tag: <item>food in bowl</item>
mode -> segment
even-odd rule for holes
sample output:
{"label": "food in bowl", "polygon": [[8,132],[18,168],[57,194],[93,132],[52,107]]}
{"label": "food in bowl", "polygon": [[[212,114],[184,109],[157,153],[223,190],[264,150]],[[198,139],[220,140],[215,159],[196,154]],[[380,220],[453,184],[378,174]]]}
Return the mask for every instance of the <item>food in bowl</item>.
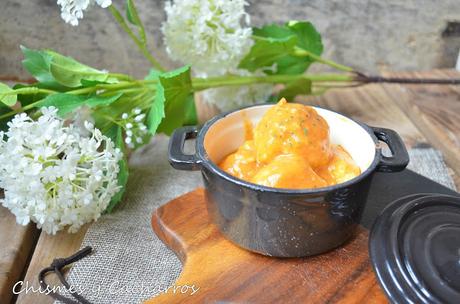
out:
{"label": "food in bowl", "polygon": [[[408,163],[409,158],[403,142],[397,133],[390,129],[371,127],[333,111],[318,107],[312,107],[329,125],[330,145],[341,145],[360,168],[361,174],[351,180],[328,187],[296,189],[269,187],[246,181],[222,170],[218,166],[227,156],[240,149],[246,149],[248,158],[258,156],[251,152],[255,141],[244,144],[247,138],[246,133],[259,123],[264,115],[276,105],[266,104],[248,107],[219,115],[205,123],[202,127],[194,126],[187,126],[176,130],[171,137],[169,147],[169,161],[173,167],[182,170],[201,170],[203,179],[208,216],[224,236],[242,248],[266,255],[280,257],[303,257],[322,253],[339,246],[352,237],[360,220],[372,179],[376,172],[395,172],[403,170]],[[185,141],[195,139],[195,154],[185,154],[184,149]],[[382,155],[379,141],[385,142],[393,153],[390,157]],[[272,166],[292,161],[289,157],[280,157]],[[240,172],[256,176],[250,169],[260,169],[249,165]]]}
{"label": "food in bowl", "polygon": [[313,108],[302,104],[288,103],[284,98],[266,112],[254,128],[250,122],[246,122],[245,142],[234,152],[225,157],[218,166],[228,173],[236,177],[257,184],[277,188],[299,189],[312,188],[319,188],[334,185],[345,182],[361,174],[360,167],[356,164],[351,156],[342,146],[331,143],[329,136],[329,126],[325,119]]}

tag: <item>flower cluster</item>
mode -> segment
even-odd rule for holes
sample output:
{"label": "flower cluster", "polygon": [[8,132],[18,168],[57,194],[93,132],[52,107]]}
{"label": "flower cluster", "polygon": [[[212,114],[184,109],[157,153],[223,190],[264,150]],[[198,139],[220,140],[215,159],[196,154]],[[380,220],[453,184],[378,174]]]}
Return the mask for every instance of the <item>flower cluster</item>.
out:
{"label": "flower cluster", "polygon": [[134,148],[139,145],[143,144],[145,137],[148,133],[146,125],[144,123],[146,116],[139,108],[135,108],[129,113],[122,113],[122,119],[121,123],[125,131],[126,135],[125,140],[126,145],[130,148]]}
{"label": "flower cluster", "polygon": [[[253,74],[245,70],[241,70],[237,68],[240,61],[249,51],[253,43],[251,36],[253,31],[249,26],[249,16],[244,9],[247,4],[244,0],[227,1],[223,0],[175,0],[174,4],[167,2],[165,8],[167,19],[162,28],[168,53],[172,58],[192,65],[196,74],[201,77],[218,76],[232,74],[248,76]],[[237,87],[226,87],[211,89],[203,92],[203,100],[217,106],[219,110],[226,111],[240,106],[253,104],[259,102],[265,102],[272,91],[272,87],[266,84]],[[243,18],[245,27],[240,22]]]}
{"label": "flower cluster", "polygon": [[26,113],[17,114],[8,124],[9,129],[6,133],[0,132],[0,187],[4,189],[4,198],[0,202],[15,215],[18,223],[24,225],[32,221],[49,234],[53,234],[69,225],[69,232],[75,232],[84,224],[92,220],[96,220],[106,208],[114,194],[119,191],[117,178],[119,170],[118,163],[122,156],[120,150],[116,148],[111,140],[103,135],[90,123],[86,123],[86,127],[91,135],[87,137],[83,136],[73,125],[65,126],[64,120],[57,116],[57,108],[41,108],[42,115],[34,122]]}
{"label": "flower cluster", "polygon": [[247,26],[249,22],[249,16],[243,8],[248,4],[243,0],[175,0],[174,3],[166,2],[165,10],[168,20],[163,24],[162,29],[168,54],[174,59],[193,66],[196,71],[210,75],[223,75],[230,69],[234,69],[249,50],[252,44],[252,30],[249,26],[243,27],[241,22],[242,18]]}
{"label": "flower cluster", "polygon": [[[57,4],[61,6],[61,16],[63,20],[67,23],[69,23],[73,26],[78,26],[79,20],[83,18],[83,13],[89,6],[93,4],[93,0],[57,0]],[[95,0],[96,3],[103,8],[110,6],[113,2],[110,0]]]}
{"label": "flower cluster", "polygon": [[79,131],[80,135],[83,136],[87,137],[91,135],[91,131],[87,129],[87,123],[89,123],[94,124],[95,122],[93,117],[92,116],[92,112],[91,108],[85,105],[79,107],[73,111],[68,115],[64,118],[67,120],[70,120],[75,128]]}

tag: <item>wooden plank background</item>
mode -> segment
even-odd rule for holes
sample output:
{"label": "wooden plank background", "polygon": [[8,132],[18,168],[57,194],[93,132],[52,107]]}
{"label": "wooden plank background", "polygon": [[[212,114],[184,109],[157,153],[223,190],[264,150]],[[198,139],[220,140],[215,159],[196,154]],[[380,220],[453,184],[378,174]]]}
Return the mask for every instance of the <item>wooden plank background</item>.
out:
{"label": "wooden plank background", "polygon": [[40,233],[32,223],[26,226],[21,226],[16,223],[15,217],[9,210],[2,206],[0,206],[0,303],[9,303],[11,300],[13,295],[12,290],[14,284],[21,278],[29,260],[36,242]]}
{"label": "wooden plank background", "polygon": [[[456,186],[460,189],[460,86],[376,84],[372,84],[356,88],[338,89],[329,91],[322,96],[308,97],[300,97],[296,100],[313,105],[318,105],[332,109],[371,125],[391,128],[400,133],[409,148],[422,144],[428,144],[442,151],[448,165],[452,169],[452,173]],[[8,303],[9,299],[7,292],[9,287],[21,278],[22,269],[26,266],[27,258],[34,243],[36,233],[32,227],[24,228],[12,223],[13,217],[5,210],[0,208],[0,231],[7,231],[11,236],[7,237],[2,233],[0,252],[0,303]],[[30,263],[25,274],[24,280],[28,281],[36,286],[37,281],[36,277],[40,269],[49,265],[54,257],[66,257],[78,250],[87,228],[86,227],[76,234],[59,233],[56,237],[41,233]],[[460,73],[452,70],[438,70],[421,73],[417,72],[393,73],[386,73],[386,76],[445,78],[450,77],[460,78]],[[51,298],[42,295],[32,294],[21,294],[18,298],[18,303],[35,304],[53,302]],[[216,111],[211,107],[201,105],[199,115],[203,118],[208,117]]]}

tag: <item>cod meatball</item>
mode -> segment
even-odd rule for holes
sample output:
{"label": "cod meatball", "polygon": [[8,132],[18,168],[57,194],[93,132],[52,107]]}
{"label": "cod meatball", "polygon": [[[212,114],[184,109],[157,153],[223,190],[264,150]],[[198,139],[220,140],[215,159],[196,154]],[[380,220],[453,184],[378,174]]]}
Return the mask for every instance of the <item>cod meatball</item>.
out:
{"label": "cod meatball", "polygon": [[345,182],[359,175],[360,175],[361,171],[352,158],[342,146],[338,145],[333,147],[333,156],[330,161],[328,165],[317,169],[316,172],[325,180],[331,185]]}
{"label": "cod meatball", "polygon": [[270,162],[259,170],[251,180],[253,183],[265,186],[280,188],[300,189],[309,188],[317,188],[327,186],[326,182],[319,176],[313,170],[307,161],[303,158],[297,155],[291,154],[281,155],[276,157]]}
{"label": "cod meatball", "polygon": [[329,127],[326,121],[312,108],[300,104],[288,103],[283,98],[278,104],[268,110],[254,129],[254,140],[256,152],[256,158],[259,163],[268,163],[274,159],[277,155],[291,154],[295,154],[302,157],[314,168],[326,165],[329,161],[332,155],[329,139]]}
{"label": "cod meatball", "polygon": [[248,140],[235,152],[227,156],[219,165],[221,169],[234,176],[244,180],[248,180],[253,177],[256,172],[258,167],[255,154],[254,143],[252,140]]}

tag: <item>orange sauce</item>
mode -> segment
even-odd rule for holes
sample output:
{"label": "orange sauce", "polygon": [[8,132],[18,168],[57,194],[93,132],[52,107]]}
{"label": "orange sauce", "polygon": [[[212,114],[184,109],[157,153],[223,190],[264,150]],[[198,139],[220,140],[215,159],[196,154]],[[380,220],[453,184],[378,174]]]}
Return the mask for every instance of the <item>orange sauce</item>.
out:
{"label": "orange sauce", "polygon": [[307,188],[319,188],[344,182],[353,178],[361,173],[359,168],[345,149],[338,145],[331,144],[329,140],[329,127],[326,121],[311,107],[299,104],[287,103],[284,97],[274,106],[269,109],[254,129],[249,121],[245,119],[245,129],[246,141],[234,152],[228,155],[219,165],[221,169],[236,177],[256,184],[278,188],[302,189]]}

